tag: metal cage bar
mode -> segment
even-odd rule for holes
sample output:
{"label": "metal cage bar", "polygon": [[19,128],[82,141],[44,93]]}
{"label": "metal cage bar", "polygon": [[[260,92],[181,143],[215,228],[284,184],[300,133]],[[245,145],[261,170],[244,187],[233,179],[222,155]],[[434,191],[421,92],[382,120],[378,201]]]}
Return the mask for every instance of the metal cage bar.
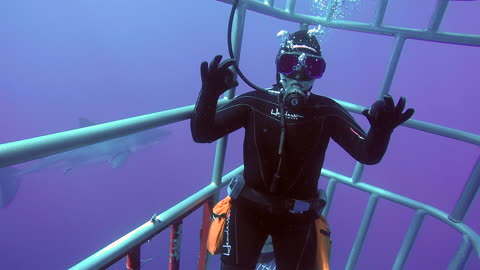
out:
{"label": "metal cage bar", "polygon": [[180,268],[181,243],[182,239],[182,229],[183,221],[184,220],[180,219],[176,221],[171,225],[170,226],[171,230],[170,235],[170,246],[169,251],[170,249],[169,258],[169,270],[179,270]]}
{"label": "metal cage bar", "polygon": [[328,215],[331,204],[332,201],[334,196],[337,182],[337,180],[333,178],[331,178],[328,183],[326,190],[327,198],[327,202],[323,210],[322,211],[322,215],[325,217],[329,216]]}
{"label": "metal cage bar", "polygon": [[378,0],[374,21],[374,26],[377,27],[381,26],[383,23],[383,21],[387,7],[388,3],[388,0]]}
{"label": "metal cage bar", "polygon": [[[128,135],[145,130],[162,126],[189,119],[195,105],[191,105],[175,109],[125,119],[83,128],[17,141],[8,143],[0,144],[0,168],[9,166],[74,149],[79,148],[111,139]],[[402,125],[412,128],[477,145],[480,145],[480,135],[475,134],[430,123],[412,119],[410,119]],[[347,110],[353,113],[361,114],[365,107],[340,100],[334,99]],[[226,104],[229,100],[221,99],[217,102],[219,106]],[[120,136],[115,132],[119,132]]]}
{"label": "metal cage bar", "polygon": [[354,183],[358,183],[360,181],[364,171],[365,167],[365,165],[359,162],[358,161],[355,165],[354,170],[352,176],[352,182]]}
{"label": "metal cage bar", "polygon": [[[236,11],[232,28],[232,43],[233,51],[238,64],[240,60],[240,54],[243,35],[243,31],[245,22],[246,10],[243,5],[239,4]],[[212,181],[213,182],[218,185],[222,175],[223,171],[228,139],[228,135],[217,141],[213,172]],[[226,98],[229,100],[233,98],[235,94],[235,89],[230,89],[226,94]]]}
{"label": "metal cage bar", "polygon": [[427,28],[427,31],[432,32],[437,32],[441,23],[446,10],[447,9],[449,0],[437,0],[437,5],[436,3],[435,9],[431,17],[429,24]]}
{"label": "metal cage bar", "polygon": [[378,94],[377,99],[382,99],[383,96],[388,94],[394,77],[395,73],[403,48],[406,38],[400,35],[396,35],[395,40],[393,52],[390,59],[387,67],[387,71],[383,80],[379,95]]}
{"label": "metal cage bar", "polygon": [[[147,240],[153,237],[180,218],[203,205],[203,202],[218,192],[218,190],[228,184],[229,180],[236,175],[243,172],[243,165],[226,174],[223,178],[220,186],[216,186],[212,183],[198,192],[139,227],[73,267],[70,269],[98,269],[104,266],[113,264],[117,260],[126,254],[133,248],[143,243]],[[333,195],[331,195],[337,183],[340,183],[374,195],[370,197],[365,214],[362,221],[362,225],[357,236],[359,239],[354,246],[360,247],[366,235],[378,199],[382,198],[413,209],[418,209],[431,216],[447,224],[463,234],[466,243],[472,243],[480,258],[480,236],[464,223],[455,223],[448,219],[447,214],[433,207],[388,191],[363,183],[353,184],[351,178],[323,169],[322,176],[331,178],[327,191],[329,203],[331,202]],[[461,264],[469,249],[468,245],[464,243],[461,247],[454,261],[455,265]],[[351,266],[355,263],[351,254],[352,259]]]}
{"label": "metal cage bar", "polygon": [[466,183],[462,192],[458,199],[453,211],[449,217],[449,219],[455,222],[463,222],[464,219],[471,205],[475,199],[476,194],[480,191],[480,156],[479,156],[474,167],[470,176]]}
{"label": "metal cage bar", "polygon": [[296,0],[287,0],[286,3],[285,11],[289,13],[293,13],[295,12]]}
{"label": "metal cage bar", "polygon": [[[183,107],[120,120],[58,133],[17,141],[8,143],[0,144],[0,168],[5,167],[59,153],[105,141],[173,123],[188,119],[193,111],[194,105]],[[225,104],[227,100],[220,99],[219,106]]]}
{"label": "metal cage bar", "polygon": [[413,246],[423,222],[425,216],[425,212],[421,210],[416,211],[416,212],[405,237],[401,247],[398,253],[392,268],[394,270],[402,270]]}
{"label": "metal cage bar", "polygon": [[32,160],[81,147],[143,131],[149,129],[184,120],[188,118],[193,109],[193,105],[179,108],[130,118],[68,131],[4,144],[0,144],[0,168]]}
{"label": "metal cage bar", "polygon": [[200,231],[200,240],[199,257],[198,261],[197,270],[203,270],[207,269],[209,261],[210,255],[205,244],[207,242],[208,236],[211,220],[213,205],[213,201],[217,201],[211,198],[203,203],[203,208],[202,223]]}
{"label": "metal cage bar", "polygon": [[141,247],[139,246],[135,246],[127,255],[126,264],[126,268],[129,270],[139,270],[141,267]]}
{"label": "metal cage bar", "polygon": [[128,253],[133,248],[144,243],[165,229],[179,219],[183,218],[203,205],[203,202],[215,194],[231,180],[231,178],[243,171],[243,166],[241,166],[223,176],[221,184],[218,186],[212,183],[208,185],[189,197],[148,221],[139,227],[97,252],[71,268],[72,270],[95,269],[99,269],[117,261]]}
{"label": "metal cage bar", "polygon": [[400,195],[368,184],[363,182],[357,183],[353,183],[352,179],[348,177],[331,171],[327,169],[322,169],[321,175],[328,178],[336,179],[338,182],[359,190],[366,192],[370,194],[374,194],[379,197],[415,210],[421,210],[436,219],[447,224],[456,230],[469,237],[477,252],[478,257],[480,258],[480,235],[471,229],[470,227],[463,223],[456,223],[450,220],[447,213],[431,206]]}
{"label": "metal cage bar", "polygon": [[[424,29],[420,29],[400,27],[377,25],[374,23],[365,23],[342,20],[336,20],[328,21],[327,18],[322,18],[310,15],[287,12],[286,10],[280,9],[255,0],[241,0],[242,4],[246,5],[247,9],[282,20],[313,25],[321,25],[328,27],[346,30],[375,34],[393,36],[400,35],[407,39],[415,39],[436,42],[475,46],[480,46],[480,35],[463,34],[443,32],[432,32]],[[234,0],[216,0],[225,3],[232,4]]]}
{"label": "metal cage bar", "polygon": [[354,243],[347,261],[346,268],[344,269],[351,270],[355,269],[359,256],[367,234],[371,223],[371,221],[375,212],[379,197],[375,194],[371,194],[370,198],[369,198],[365,212],[363,216],[361,224],[356,237]]}
{"label": "metal cage bar", "polygon": [[470,256],[472,252],[472,247],[471,240],[465,235],[463,235],[461,244],[460,245],[458,250],[453,259],[449,265],[447,269],[450,270],[460,270],[464,269]]}
{"label": "metal cage bar", "polygon": [[[462,222],[480,186],[480,157],[450,216],[438,209],[411,199],[359,181],[363,172],[363,165],[357,164],[351,178],[323,169],[321,175],[330,179],[327,189],[328,203],[323,212],[326,216],[334,195],[336,184],[340,183],[371,194],[355,241],[347,263],[347,269],[354,269],[374,214],[379,197],[418,211],[413,219],[396,260],[394,269],[402,269],[421,226],[425,215],[429,215],[449,225],[463,235],[462,242],[457,253],[450,264],[449,269],[459,269],[463,268],[472,250],[480,257],[480,236],[469,227]],[[480,36],[464,34],[437,32],[448,5],[448,0],[438,0],[428,26],[427,30],[386,26],[381,25],[389,0],[379,0],[375,17],[372,24],[324,18],[295,13],[296,0],[287,0],[285,10],[275,8],[273,0],[258,1],[252,0],[242,0],[236,15],[234,43],[237,57],[239,57],[246,11],[248,9],[287,21],[297,22],[303,25],[321,25],[334,28],[395,37],[395,45],[380,94],[388,93],[405,40],[412,39],[475,46],[480,46]],[[187,106],[180,108],[126,119],[84,128],[0,145],[0,168],[58,153],[180,121],[188,119],[194,106]],[[139,266],[140,246],[170,225],[175,224],[201,206],[221,189],[235,175],[243,172],[243,165],[221,177],[227,142],[226,138],[217,144],[214,170],[211,184],[159,215],[73,267],[70,269],[103,269],[126,255],[132,270]],[[439,135],[480,145],[480,135],[469,133],[415,120],[409,120],[403,125]],[[365,107],[341,101],[337,101],[343,106],[354,113],[360,113]],[[234,90],[227,92],[227,99],[234,97]],[[234,0],[217,0],[231,4]],[[222,105],[229,100],[220,100],[218,105]]]}

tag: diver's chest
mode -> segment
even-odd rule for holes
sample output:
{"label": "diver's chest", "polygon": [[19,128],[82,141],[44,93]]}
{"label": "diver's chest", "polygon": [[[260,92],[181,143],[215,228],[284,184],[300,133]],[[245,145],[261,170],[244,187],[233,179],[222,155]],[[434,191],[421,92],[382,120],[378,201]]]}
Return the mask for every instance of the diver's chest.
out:
{"label": "diver's chest", "polygon": [[[326,132],[324,128],[324,120],[320,117],[314,117],[308,114],[294,113],[287,110],[285,113],[285,122],[286,126],[285,139],[289,141],[294,140],[298,141],[299,139],[303,143],[307,143],[315,138],[317,138]],[[278,142],[280,138],[282,128],[281,121],[281,113],[276,107],[265,113],[258,113],[250,122],[250,132],[254,133],[257,143],[262,143],[270,144],[274,142]]]}

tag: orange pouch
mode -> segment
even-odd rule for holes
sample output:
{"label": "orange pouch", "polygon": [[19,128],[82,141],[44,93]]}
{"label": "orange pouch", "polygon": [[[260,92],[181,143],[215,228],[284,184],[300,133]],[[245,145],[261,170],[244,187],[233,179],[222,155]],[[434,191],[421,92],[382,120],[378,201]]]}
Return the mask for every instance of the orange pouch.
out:
{"label": "orange pouch", "polygon": [[231,197],[227,196],[226,198],[220,201],[214,206],[213,211],[213,215],[211,224],[209,230],[207,242],[207,250],[213,255],[221,253],[222,244],[224,233],[225,226],[227,218],[230,213],[231,203]]}
{"label": "orange pouch", "polygon": [[321,216],[315,220],[315,224],[317,237],[317,241],[316,262],[317,266],[316,269],[321,270],[330,270],[330,254],[331,248],[330,231],[328,223],[326,219],[322,216]]}

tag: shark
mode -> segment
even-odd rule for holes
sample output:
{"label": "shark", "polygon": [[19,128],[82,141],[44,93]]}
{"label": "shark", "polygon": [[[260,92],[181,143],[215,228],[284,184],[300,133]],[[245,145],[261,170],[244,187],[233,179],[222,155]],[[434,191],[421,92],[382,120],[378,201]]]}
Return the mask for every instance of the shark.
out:
{"label": "shark", "polygon": [[[10,166],[5,168],[0,168],[0,208],[7,207],[13,200],[18,190],[21,180],[24,175],[48,170],[57,169],[63,170],[64,174],[68,174],[75,168],[97,163],[110,163],[111,168],[116,169],[124,166],[127,161],[132,154],[151,147],[157,144],[167,137],[171,132],[163,128],[155,128],[149,130],[106,141],[42,158],[35,161],[30,165],[22,169]],[[95,123],[85,118],[80,118],[79,123],[81,128],[95,125]]]}

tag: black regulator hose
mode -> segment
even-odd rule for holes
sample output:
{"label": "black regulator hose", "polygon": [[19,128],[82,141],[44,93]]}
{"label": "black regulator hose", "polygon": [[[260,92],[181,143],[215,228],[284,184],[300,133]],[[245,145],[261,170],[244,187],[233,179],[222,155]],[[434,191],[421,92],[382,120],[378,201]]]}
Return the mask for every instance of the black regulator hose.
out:
{"label": "black regulator hose", "polygon": [[[232,28],[234,16],[238,5],[239,0],[234,0],[229,18],[228,27],[228,47],[230,58],[235,59],[235,58],[232,45]],[[256,85],[247,79],[246,77],[241,71],[238,65],[238,62],[235,62],[234,66],[235,70],[237,73],[246,84],[255,89],[261,91],[269,91]]]}
{"label": "black regulator hose", "polygon": [[[275,173],[272,180],[270,188],[270,192],[277,193],[279,188],[280,176],[280,170],[282,166],[282,162],[284,155],[284,146],[286,129],[285,112],[285,106],[283,102],[283,98],[284,97],[280,96],[279,100],[281,113],[281,130],[279,146],[278,153],[279,162]],[[228,47],[230,58],[235,59],[232,46],[232,27],[234,15],[238,5],[239,0],[234,0],[231,11],[228,24]],[[268,89],[265,89],[258,86],[249,81],[241,71],[238,65],[238,62],[235,62],[234,67],[237,73],[246,84],[255,89],[260,91],[264,91],[268,92]],[[280,95],[283,95],[281,92]]]}

